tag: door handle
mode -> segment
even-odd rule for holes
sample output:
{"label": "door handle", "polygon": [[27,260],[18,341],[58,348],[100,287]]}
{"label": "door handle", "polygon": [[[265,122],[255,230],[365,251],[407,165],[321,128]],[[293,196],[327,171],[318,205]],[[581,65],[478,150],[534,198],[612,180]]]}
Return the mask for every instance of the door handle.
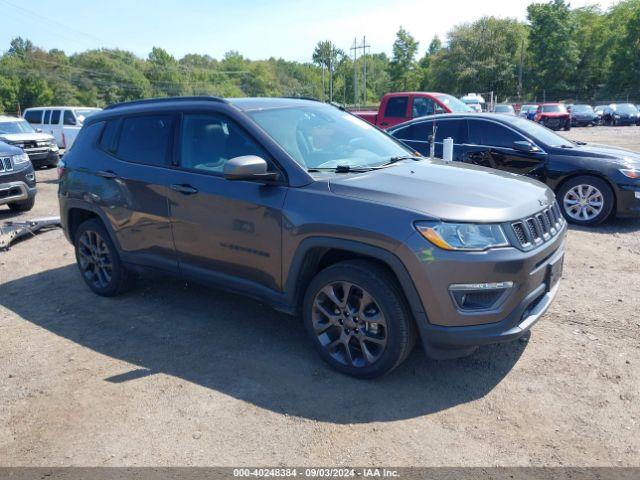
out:
{"label": "door handle", "polygon": [[177,184],[173,184],[169,186],[172,190],[176,191],[185,195],[189,195],[198,193],[197,189],[189,185]]}
{"label": "door handle", "polygon": [[97,174],[99,176],[106,179],[115,179],[118,177],[117,174],[112,171],[98,171]]}

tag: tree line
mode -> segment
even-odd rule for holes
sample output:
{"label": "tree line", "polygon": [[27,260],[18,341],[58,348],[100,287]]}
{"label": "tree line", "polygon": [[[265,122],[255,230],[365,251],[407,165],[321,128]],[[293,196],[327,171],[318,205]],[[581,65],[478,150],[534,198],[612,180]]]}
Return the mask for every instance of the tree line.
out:
{"label": "tree line", "polygon": [[[572,8],[566,0],[553,0],[546,3],[533,3],[528,6],[526,22],[508,18],[484,17],[474,22],[457,25],[448,32],[445,39],[433,38],[422,57],[418,55],[420,45],[411,34],[400,27],[390,57],[383,53],[370,53],[354,60],[329,40],[318,42],[309,62],[296,62],[273,57],[266,60],[250,60],[237,51],[228,51],[220,61],[207,55],[190,54],[178,60],[161,48],[154,47],[146,59],[120,49],[97,49],[69,55],[58,49],[44,50],[23,37],[12,40],[8,50],[0,56],[0,111],[11,113],[33,106],[55,104],[102,106],[110,103],[149,97],[184,95],[254,96],[309,96],[349,104],[361,103],[374,104],[387,92],[408,90],[441,91],[458,95],[470,92],[494,92],[500,101],[563,100],[640,100],[640,0],[623,0],[607,10],[594,6]],[[363,75],[366,63],[366,85]]]}

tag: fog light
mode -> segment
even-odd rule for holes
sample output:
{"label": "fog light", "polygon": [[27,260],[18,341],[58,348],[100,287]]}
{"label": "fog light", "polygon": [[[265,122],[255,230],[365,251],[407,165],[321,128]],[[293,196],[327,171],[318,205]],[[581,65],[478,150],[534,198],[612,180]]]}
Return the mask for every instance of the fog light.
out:
{"label": "fog light", "polygon": [[513,286],[513,282],[497,282],[495,283],[454,284],[449,286],[449,289],[452,297],[458,309],[467,311],[482,310],[488,310],[496,308],[504,299]]}
{"label": "fog light", "polygon": [[35,179],[35,174],[33,173],[27,173],[25,176],[28,181],[34,181]]}

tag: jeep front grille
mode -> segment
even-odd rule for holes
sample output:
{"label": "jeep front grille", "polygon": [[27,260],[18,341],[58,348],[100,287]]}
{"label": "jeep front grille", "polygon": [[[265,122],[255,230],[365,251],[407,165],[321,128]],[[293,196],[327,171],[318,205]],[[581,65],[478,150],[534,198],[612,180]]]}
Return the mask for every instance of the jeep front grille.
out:
{"label": "jeep front grille", "polygon": [[6,172],[13,171],[13,165],[11,159],[11,157],[0,157],[0,172]]}
{"label": "jeep front grille", "polygon": [[552,206],[530,217],[513,222],[511,225],[514,235],[521,248],[526,249],[534,247],[546,242],[553,238],[561,231],[564,221],[557,202],[554,202]]}

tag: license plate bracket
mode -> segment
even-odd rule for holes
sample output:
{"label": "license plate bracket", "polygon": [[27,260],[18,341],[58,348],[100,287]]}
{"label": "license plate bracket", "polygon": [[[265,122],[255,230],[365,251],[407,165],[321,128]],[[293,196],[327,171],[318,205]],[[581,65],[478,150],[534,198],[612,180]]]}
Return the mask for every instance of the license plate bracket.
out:
{"label": "license plate bracket", "polygon": [[561,278],[563,273],[564,255],[558,259],[554,262],[548,265],[546,275],[546,279],[547,291],[550,291],[558,282]]}

